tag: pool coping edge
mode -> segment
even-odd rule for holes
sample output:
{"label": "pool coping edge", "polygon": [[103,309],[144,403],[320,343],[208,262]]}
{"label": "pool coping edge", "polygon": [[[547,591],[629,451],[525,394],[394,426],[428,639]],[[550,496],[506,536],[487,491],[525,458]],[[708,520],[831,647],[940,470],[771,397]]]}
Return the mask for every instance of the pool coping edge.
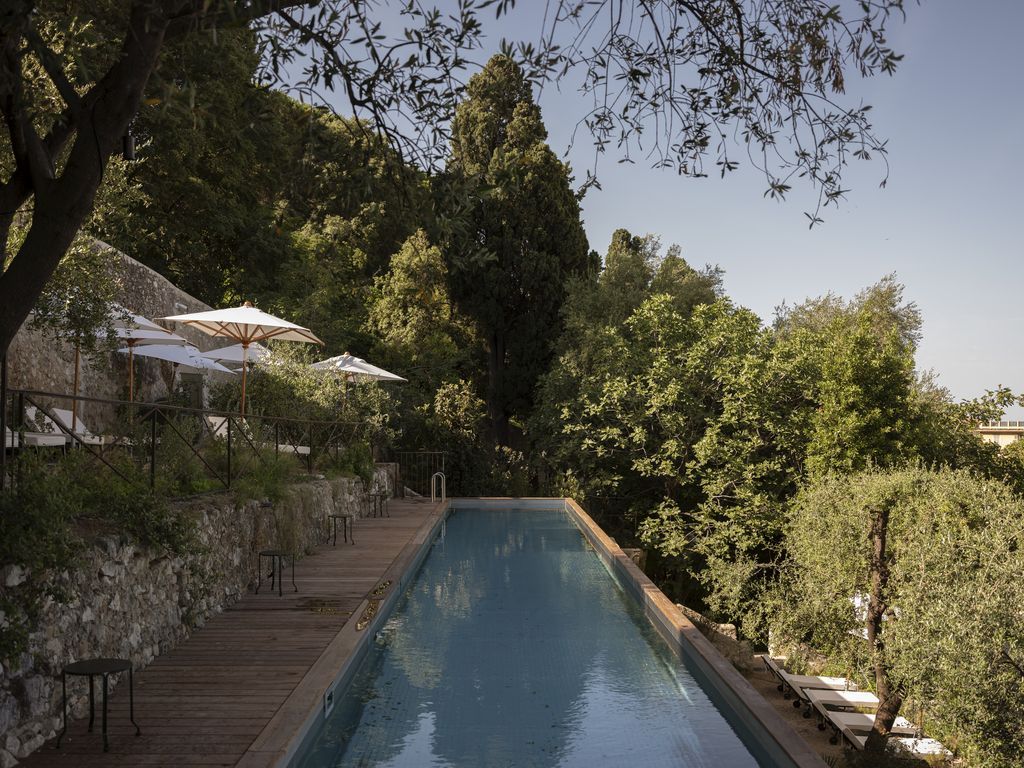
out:
{"label": "pool coping edge", "polygon": [[309,734],[323,717],[323,697],[333,689],[341,690],[366,652],[370,640],[388,616],[394,603],[404,591],[409,579],[429,550],[450,508],[449,500],[433,504],[423,522],[378,580],[378,584],[390,580],[390,584],[373,617],[364,629],[358,630],[356,626],[370,604],[370,594],[363,599],[267,724],[249,746],[236,766],[240,768],[284,768],[291,765]]}
{"label": "pool coping edge", "polygon": [[[612,538],[608,536],[574,499],[564,498],[565,510],[570,514],[606,565],[632,591],[655,628],[670,645],[685,653],[684,646],[692,652],[690,658],[712,682],[720,681],[725,688],[716,686],[718,693],[728,700],[729,706],[739,709],[759,726],[751,734],[768,753],[776,756],[781,753],[798,768],[826,768],[825,762],[718,650],[664,593],[646,575]],[[765,735],[772,741],[766,742]]]}

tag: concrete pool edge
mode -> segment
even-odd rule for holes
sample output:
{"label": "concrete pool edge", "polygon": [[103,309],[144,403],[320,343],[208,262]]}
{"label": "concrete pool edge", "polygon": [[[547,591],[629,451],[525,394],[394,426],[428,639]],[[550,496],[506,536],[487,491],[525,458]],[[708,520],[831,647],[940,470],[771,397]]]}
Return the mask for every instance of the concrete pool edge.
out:
{"label": "concrete pool edge", "polygon": [[449,510],[449,501],[434,504],[417,530],[382,575],[378,583],[390,580],[391,584],[380,600],[377,611],[364,629],[358,631],[356,626],[371,602],[371,595],[364,598],[268,723],[250,745],[237,765],[244,768],[289,767],[310,734],[323,718],[324,698],[329,691],[342,691],[368,649],[370,640],[382,624],[430,549]]}
{"label": "concrete pool edge", "polygon": [[[777,761],[780,756],[799,768],[824,768],[826,764],[821,758],[730,663],[713,646],[700,631],[596,523],[574,499],[561,499],[567,512],[572,517],[607,567],[633,594],[656,629],[669,644],[683,653],[697,666],[731,708],[746,719],[750,735],[767,754]],[[750,723],[757,726],[749,729]]]}

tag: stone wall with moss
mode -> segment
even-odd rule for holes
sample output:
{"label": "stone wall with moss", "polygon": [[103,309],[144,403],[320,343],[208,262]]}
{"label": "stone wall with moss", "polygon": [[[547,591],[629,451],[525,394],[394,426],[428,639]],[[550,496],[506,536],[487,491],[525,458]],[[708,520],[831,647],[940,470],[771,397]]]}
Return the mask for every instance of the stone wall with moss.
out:
{"label": "stone wall with moss", "polygon": [[[100,537],[73,569],[60,576],[66,600],[48,602],[30,639],[30,650],[17,659],[4,660],[0,681],[0,768],[7,768],[54,736],[60,725],[60,670],[70,662],[91,657],[128,657],[138,670],[204,625],[209,618],[237,601],[255,582],[257,571],[256,554],[260,549],[281,547],[305,553],[324,540],[327,515],[341,510],[364,514],[360,480],[320,478],[290,486],[277,504],[257,501],[237,502],[227,493],[179,502],[196,522],[199,546],[190,555],[179,557],[145,548],[123,538]],[[17,566],[7,566],[0,574],[7,588],[14,589],[33,576]],[[79,717],[87,711],[87,694],[82,690],[69,695],[72,710]],[[375,482],[388,488],[387,469],[377,468]]]}

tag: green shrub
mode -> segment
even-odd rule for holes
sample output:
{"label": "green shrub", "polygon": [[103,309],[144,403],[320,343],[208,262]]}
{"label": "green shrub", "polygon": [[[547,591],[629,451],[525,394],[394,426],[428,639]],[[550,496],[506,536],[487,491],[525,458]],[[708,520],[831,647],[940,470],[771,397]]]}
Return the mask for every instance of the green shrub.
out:
{"label": "green shrub", "polygon": [[232,479],[232,490],[238,504],[254,499],[278,502],[283,498],[285,490],[289,482],[302,471],[302,466],[296,455],[286,452],[277,453],[271,448],[252,451],[250,462]]}
{"label": "green shrub", "polygon": [[29,631],[36,622],[40,607],[47,596],[59,600],[63,593],[57,575],[71,567],[82,548],[82,542],[73,529],[74,516],[80,509],[78,493],[66,483],[50,481],[47,469],[40,459],[26,454],[19,463],[15,488],[0,494],[0,567],[25,568],[25,582],[10,588],[0,581],[0,658],[11,659],[25,650]]}
{"label": "green shrub", "polygon": [[149,490],[130,457],[117,451],[105,452],[104,458],[112,467],[99,466],[99,459],[83,449],[53,462],[29,453],[19,457],[14,488],[0,494],[0,566],[25,568],[27,579],[15,587],[0,586],[0,657],[8,658],[25,650],[29,632],[45,599],[64,597],[60,573],[73,567],[87,537],[113,533],[178,556],[195,549],[195,521],[184,512],[169,506],[163,498]]}
{"label": "green shrub", "polygon": [[361,441],[355,441],[348,444],[336,454],[324,453],[319,456],[317,462],[317,468],[322,472],[329,475],[355,477],[359,477],[367,488],[373,481],[374,463],[371,449],[368,443]]}

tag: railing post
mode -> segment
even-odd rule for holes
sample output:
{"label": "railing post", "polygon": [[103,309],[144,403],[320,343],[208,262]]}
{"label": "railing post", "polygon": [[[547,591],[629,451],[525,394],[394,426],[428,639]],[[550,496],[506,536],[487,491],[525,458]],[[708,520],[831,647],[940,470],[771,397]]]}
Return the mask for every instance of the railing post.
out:
{"label": "railing post", "polygon": [[[0,432],[4,439],[4,448],[0,456],[0,492],[4,491],[6,487],[7,422],[7,354],[5,350],[0,357]],[[11,445],[12,456],[14,455],[15,449],[12,430]]]}
{"label": "railing post", "polygon": [[155,407],[151,413],[151,426],[150,467],[150,486],[151,490],[155,488],[156,468],[156,451],[157,437],[156,420],[158,411]]}
{"label": "railing post", "polygon": [[232,431],[231,427],[232,423],[232,417],[227,415],[227,462],[226,460],[227,468],[227,481],[226,485],[230,489],[232,477]]}

